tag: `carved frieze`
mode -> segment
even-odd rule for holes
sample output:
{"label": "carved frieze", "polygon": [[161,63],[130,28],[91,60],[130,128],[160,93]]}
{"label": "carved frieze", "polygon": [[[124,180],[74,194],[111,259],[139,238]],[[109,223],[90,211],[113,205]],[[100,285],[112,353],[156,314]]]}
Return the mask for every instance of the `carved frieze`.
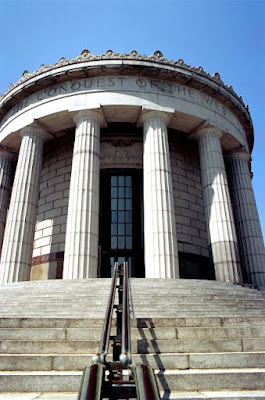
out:
{"label": "carved frieze", "polygon": [[113,139],[109,141],[105,141],[101,142],[100,149],[100,163],[101,167],[114,167],[133,168],[142,167],[142,161],[143,147],[141,142],[137,142],[129,140],[121,140]]}

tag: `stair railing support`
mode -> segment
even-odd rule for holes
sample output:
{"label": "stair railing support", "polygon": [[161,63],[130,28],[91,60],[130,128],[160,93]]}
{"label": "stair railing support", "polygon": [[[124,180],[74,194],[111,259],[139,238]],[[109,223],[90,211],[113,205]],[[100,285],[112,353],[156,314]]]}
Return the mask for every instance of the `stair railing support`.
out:
{"label": "stair railing support", "polygon": [[[153,369],[149,366],[141,364],[135,366],[131,365],[131,345],[130,322],[128,279],[128,264],[126,261],[123,265],[115,264],[110,293],[104,321],[99,349],[98,353],[92,359],[93,364],[89,367],[85,368],[78,397],[78,400],[100,400],[104,398],[108,398],[112,400],[136,398],[139,400],[160,400],[160,396]],[[113,339],[113,362],[107,362],[106,357],[108,353],[110,339]],[[116,307],[116,326],[117,330],[116,335],[111,336],[111,332],[113,311]],[[118,305],[114,305],[116,289],[118,290]],[[119,284],[116,283],[119,276]],[[125,375],[123,370],[127,370]],[[108,376],[105,374],[108,370]]]}

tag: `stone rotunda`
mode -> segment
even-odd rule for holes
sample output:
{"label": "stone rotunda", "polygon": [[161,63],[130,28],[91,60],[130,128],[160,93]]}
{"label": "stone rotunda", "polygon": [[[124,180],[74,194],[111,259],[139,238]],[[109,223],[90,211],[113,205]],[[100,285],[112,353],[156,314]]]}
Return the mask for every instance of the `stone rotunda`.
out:
{"label": "stone rotunda", "polygon": [[108,50],[104,55],[95,56],[85,49],[80,56],[68,60],[62,57],[58,63],[47,66],[43,65],[33,73],[27,72],[0,97],[0,231],[1,253],[0,280],[2,284],[31,280],[99,278],[111,277],[114,261],[128,261],[131,276],[138,278],[182,278],[205,279],[265,286],[265,255],[262,234],[251,182],[251,153],[253,145],[253,128],[248,108],[230,86],[225,85],[217,72],[211,76],[200,67],[195,68],[185,64],[183,60],[172,61],[165,59],[159,50],[149,57],[133,52],[121,55]]}
{"label": "stone rotunda", "polygon": [[[265,400],[265,257],[263,240],[251,182],[251,153],[253,145],[253,128],[248,108],[234,91],[223,83],[218,73],[211,76],[200,67],[195,68],[185,64],[182,60],[172,61],[165,59],[159,50],[148,58],[133,51],[129,54],[117,54],[111,51],[95,56],[85,49],[78,58],[64,59],[31,73],[27,72],[0,97],[0,283],[0,400],[77,400],[83,368],[91,364],[92,356],[97,353],[110,289],[114,263],[127,261],[129,266],[129,300],[132,364],[143,363],[154,368],[161,398],[171,400]],[[122,339],[111,332],[111,341]],[[121,307],[115,303],[115,310],[120,315]],[[110,345],[107,361],[111,359]]]}

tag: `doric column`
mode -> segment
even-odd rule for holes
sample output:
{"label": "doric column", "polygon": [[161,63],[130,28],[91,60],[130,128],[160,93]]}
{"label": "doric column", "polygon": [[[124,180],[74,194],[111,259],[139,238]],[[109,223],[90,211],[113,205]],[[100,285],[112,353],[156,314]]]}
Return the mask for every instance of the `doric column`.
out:
{"label": "doric column", "polygon": [[196,136],[199,144],[201,171],[206,218],[208,230],[209,246],[215,271],[216,280],[234,282],[242,282],[241,268],[235,227],[226,174],[220,141],[222,133],[219,129],[212,127],[206,127],[196,131]]}
{"label": "doric column", "polygon": [[99,215],[99,151],[100,125],[102,118],[100,112],[89,110],[77,112],[74,116],[74,120],[76,124],[76,133],[73,154],[72,168],[70,186],[66,234],[63,279],[73,279],[97,277],[98,255]]}
{"label": "doric column", "polygon": [[144,128],[144,218],[145,268],[145,272],[146,278],[178,278],[179,274],[177,241],[175,215],[169,148],[168,143],[167,126],[169,119],[168,114],[161,112],[151,111],[143,114]]}
{"label": "doric column", "polygon": [[2,250],[1,263],[0,279],[2,283],[6,283],[20,281],[29,280],[32,262],[32,258],[34,231],[36,220],[36,213],[39,190],[39,184],[43,153],[43,138],[45,133],[41,128],[33,126],[25,127],[21,132],[22,140],[20,148],[10,203],[5,230]]}
{"label": "doric column", "polygon": [[247,152],[243,150],[239,151],[231,152],[227,157],[229,161],[228,165],[229,169],[230,185],[234,209],[235,220],[237,229],[238,238],[241,254],[242,264],[246,274],[247,282],[259,286],[265,286],[265,251],[261,228],[253,190],[249,168],[248,164],[250,156]]}
{"label": "doric column", "polygon": [[10,191],[12,180],[12,159],[14,155],[4,150],[0,149],[0,255],[1,253],[2,245],[3,241],[7,210],[9,205],[10,195]]}

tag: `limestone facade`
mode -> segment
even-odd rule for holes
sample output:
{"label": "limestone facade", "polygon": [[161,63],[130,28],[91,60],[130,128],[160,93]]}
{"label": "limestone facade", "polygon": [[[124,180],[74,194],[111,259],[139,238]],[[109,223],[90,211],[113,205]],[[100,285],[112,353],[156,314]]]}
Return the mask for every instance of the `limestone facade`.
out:
{"label": "limestone facade", "polygon": [[265,286],[265,251],[250,176],[250,156],[253,144],[253,130],[248,108],[232,89],[224,84],[217,73],[211,76],[202,69],[188,66],[181,60],[174,62],[165,59],[160,51],[150,57],[142,56],[135,52],[126,55],[116,54],[110,51],[101,56],[94,56],[85,50],[79,57],[41,68],[32,74],[25,72],[20,81],[10,87],[0,99],[0,188],[1,204],[0,237],[2,242],[0,278],[2,283],[33,279],[70,279],[111,276],[111,266],[115,260],[128,259],[131,276],[177,279],[181,277],[213,279]]}

